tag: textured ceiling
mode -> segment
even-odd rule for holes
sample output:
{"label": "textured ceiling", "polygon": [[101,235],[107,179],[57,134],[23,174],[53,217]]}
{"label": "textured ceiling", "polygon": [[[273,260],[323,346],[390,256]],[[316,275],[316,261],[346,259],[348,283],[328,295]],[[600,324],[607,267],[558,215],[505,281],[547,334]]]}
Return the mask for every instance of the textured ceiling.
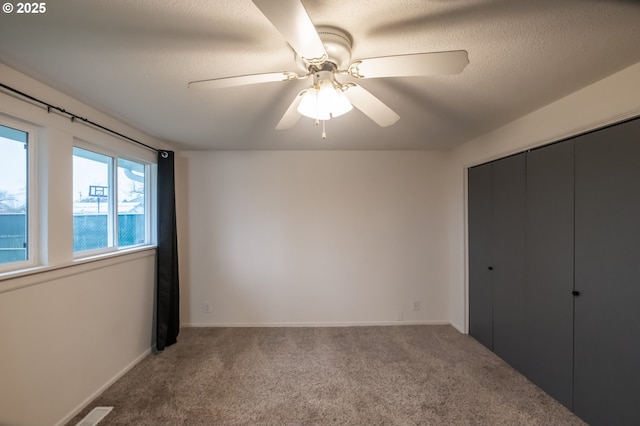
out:
{"label": "textured ceiling", "polygon": [[312,120],[304,117],[288,131],[274,128],[297,93],[308,84],[308,80],[281,82],[206,91],[187,89],[188,81],[265,72],[298,71],[290,46],[250,0],[60,0],[48,2],[46,13],[39,15],[0,14],[0,61],[154,136],[185,149],[449,149],[640,61],[640,2],[629,0],[302,0],[314,24],[336,26],[347,31],[353,39],[353,59],[410,53],[467,49],[470,63],[460,75],[362,80],[360,84],[396,111],[402,117],[395,125],[382,129],[357,110],[327,122],[327,140],[322,140]]}

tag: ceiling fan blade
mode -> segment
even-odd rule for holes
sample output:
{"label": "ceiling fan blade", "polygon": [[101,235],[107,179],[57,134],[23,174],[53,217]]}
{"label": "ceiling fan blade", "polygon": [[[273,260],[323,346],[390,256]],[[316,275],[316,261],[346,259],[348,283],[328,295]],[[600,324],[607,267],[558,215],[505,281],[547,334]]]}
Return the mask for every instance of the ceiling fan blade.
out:
{"label": "ceiling fan blade", "polygon": [[372,94],[360,86],[353,84],[345,92],[345,94],[352,105],[361,111],[380,126],[385,127],[392,125],[397,122],[400,117],[394,111]]}
{"label": "ceiling fan blade", "polygon": [[290,105],[285,113],[276,127],[277,130],[287,129],[293,127],[298,121],[301,115],[297,110],[298,105],[299,105],[306,90],[303,90],[298,94]]}
{"label": "ceiling fan blade", "polygon": [[466,67],[469,62],[467,52],[463,50],[456,51],[434,52],[392,56],[364,59],[353,63],[349,68],[349,72],[353,77],[362,78],[398,77],[409,76],[423,76],[449,74],[455,74],[459,73]]}
{"label": "ceiling fan blade", "polygon": [[320,38],[306,10],[300,0],[253,0],[253,2],[283,36],[299,56],[308,60],[317,59],[321,59],[326,56],[326,51]]}
{"label": "ceiling fan blade", "polygon": [[193,81],[188,83],[188,88],[200,89],[205,90],[248,85],[279,81],[286,81],[291,79],[298,78],[297,74],[290,72],[279,72],[275,73],[269,73],[255,74],[221,78]]}

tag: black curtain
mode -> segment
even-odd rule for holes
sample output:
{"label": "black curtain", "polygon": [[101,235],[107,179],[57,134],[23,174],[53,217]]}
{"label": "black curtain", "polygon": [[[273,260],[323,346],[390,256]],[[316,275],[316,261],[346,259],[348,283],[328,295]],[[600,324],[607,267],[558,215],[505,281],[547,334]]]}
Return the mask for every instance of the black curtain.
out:
{"label": "black curtain", "polygon": [[158,151],[158,162],[157,197],[158,202],[157,221],[158,225],[157,234],[158,245],[157,250],[156,297],[156,349],[161,352],[165,347],[176,343],[179,330],[179,281],[175,195],[174,152],[170,151]]}

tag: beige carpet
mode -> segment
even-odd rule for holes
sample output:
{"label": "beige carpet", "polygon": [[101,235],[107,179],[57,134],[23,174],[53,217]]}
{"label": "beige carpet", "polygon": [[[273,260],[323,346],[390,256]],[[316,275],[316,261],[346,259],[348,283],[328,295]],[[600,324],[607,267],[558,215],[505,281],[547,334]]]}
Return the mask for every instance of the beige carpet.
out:
{"label": "beige carpet", "polygon": [[113,410],[99,425],[243,425],[247,424],[282,425],[315,424],[354,425],[583,425],[578,418],[470,337],[459,333],[450,326],[396,326],[390,327],[302,328],[190,328],[181,330],[178,343],[159,354],[150,355],[106,391],[68,424],[73,426],[95,406],[115,406]]}

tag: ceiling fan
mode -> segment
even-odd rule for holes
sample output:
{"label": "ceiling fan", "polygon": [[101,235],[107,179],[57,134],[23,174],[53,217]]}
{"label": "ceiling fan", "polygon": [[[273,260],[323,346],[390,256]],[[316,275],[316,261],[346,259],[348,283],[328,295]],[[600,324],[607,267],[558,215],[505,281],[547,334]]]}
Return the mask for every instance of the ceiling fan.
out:
{"label": "ceiling fan", "polygon": [[283,36],[294,50],[297,63],[304,73],[284,71],[218,78],[188,82],[188,87],[195,89],[214,89],[279,81],[290,81],[313,77],[313,84],[299,93],[290,105],[275,129],[285,129],[293,127],[302,115],[315,119],[317,124],[323,122],[322,138],[326,138],[324,122],[350,111],[354,106],[381,127],[393,125],[399,119],[399,115],[363,87],[352,81],[341,82],[335,77],[344,76],[354,79],[452,74],[460,73],[469,62],[467,52],[463,50],[397,55],[363,59],[351,62],[351,38],[345,31],[332,27],[315,27],[300,0],[251,0]]}

